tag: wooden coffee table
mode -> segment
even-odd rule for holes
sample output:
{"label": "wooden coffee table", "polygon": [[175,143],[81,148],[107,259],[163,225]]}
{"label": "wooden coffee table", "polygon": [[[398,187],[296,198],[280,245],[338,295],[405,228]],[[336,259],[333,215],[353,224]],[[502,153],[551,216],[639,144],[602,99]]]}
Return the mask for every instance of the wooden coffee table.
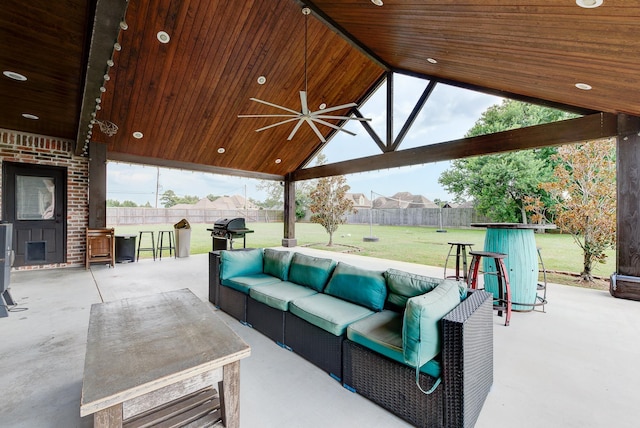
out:
{"label": "wooden coffee table", "polygon": [[[219,318],[208,303],[203,303],[188,289],[92,305],[88,333],[80,412],[81,416],[94,414],[94,427],[118,427],[142,417],[153,418],[187,417],[214,420],[218,416],[226,428],[239,427],[239,383],[240,359],[250,356],[250,347]],[[199,401],[198,396],[208,397]]]}

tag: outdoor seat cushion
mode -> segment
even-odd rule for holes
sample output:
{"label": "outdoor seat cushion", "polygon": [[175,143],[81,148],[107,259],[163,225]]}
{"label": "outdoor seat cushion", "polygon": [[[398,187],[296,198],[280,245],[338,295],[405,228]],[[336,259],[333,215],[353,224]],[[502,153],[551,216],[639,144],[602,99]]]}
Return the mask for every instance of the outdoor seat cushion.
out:
{"label": "outdoor seat cushion", "polygon": [[220,258],[220,277],[221,281],[234,277],[251,275],[263,273],[263,249],[251,249],[253,250],[239,251],[221,251]]}
{"label": "outdoor seat cushion", "polygon": [[[347,338],[352,341],[361,345],[386,357],[402,364],[405,364],[404,353],[402,347],[402,326],[403,316],[396,312],[388,310],[384,310],[380,312],[364,318],[351,324],[347,328]],[[440,364],[436,359],[432,359],[422,366],[420,371],[436,378],[440,376],[441,370]]]}
{"label": "outdoor seat cushion", "polygon": [[271,275],[280,279],[283,281],[287,281],[290,264],[293,254],[291,251],[280,251],[267,248],[264,251],[264,267],[263,269],[264,273]]}
{"label": "outdoor seat cushion", "polygon": [[254,275],[236,276],[222,280],[221,284],[228,287],[248,295],[250,288],[256,286],[282,282],[280,279],[263,273],[253,274]]}
{"label": "outdoor seat cushion", "polygon": [[324,292],[328,294],[348,301],[365,307],[374,311],[381,311],[384,306],[385,300],[387,296],[387,288],[382,271],[375,271],[352,266],[348,264],[340,262],[338,263]]}
{"label": "outdoor seat cushion", "polygon": [[389,291],[387,299],[389,303],[398,308],[405,308],[408,299],[428,292],[432,290],[445,280],[441,278],[435,278],[406,272],[394,269],[388,269],[384,274]]}
{"label": "outdoor seat cushion", "polygon": [[252,286],[249,292],[250,297],[257,301],[273,308],[285,311],[289,311],[289,302],[295,299],[316,294],[317,292],[307,287],[299,285],[286,281],[279,282],[265,285]]}
{"label": "outdoor seat cushion", "polygon": [[319,293],[311,296],[296,299],[290,302],[289,307],[289,311],[300,318],[324,330],[337,336],[344,334],[348,325],[375,312],[363,307],[337,298],[323,293]]}
{"label": "outdoor seat cushion", "polygon": [[404,356],[406,364],[414,367],[423,365],[440,353],[441,347],[440,320],[461,302],[461,298],[457,281],[444,281],[428,293],[408,299],[404,314],[402,335]]}
{"label": "outdoor seat cushion", "polygon": [[295,253],[291,261],[288,280],[291,282],[308,287],[318,292],[322,292],[336,264],[334,260],[310,256],[299,253]]}

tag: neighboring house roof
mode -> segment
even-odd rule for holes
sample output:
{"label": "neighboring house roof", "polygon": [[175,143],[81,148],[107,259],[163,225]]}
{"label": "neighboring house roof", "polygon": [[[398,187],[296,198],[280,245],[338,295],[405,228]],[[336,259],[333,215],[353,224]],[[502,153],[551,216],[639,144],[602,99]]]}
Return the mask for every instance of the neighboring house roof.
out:
{"label": "neighboring house roof", "polygon": [[367,208],[371,207],[371,201],[362,193],[345,193],[345,197],[353,201],[354,205],[354,208]]}
{"label": "neighboring house roof", "polygon": [[437,205],[427,198],[421,195],[414,195],[409,192],[399,192],[390,197],[380,197],[375,199],[373,203],[374,208],[382,209],[403,208],[438,208]]}

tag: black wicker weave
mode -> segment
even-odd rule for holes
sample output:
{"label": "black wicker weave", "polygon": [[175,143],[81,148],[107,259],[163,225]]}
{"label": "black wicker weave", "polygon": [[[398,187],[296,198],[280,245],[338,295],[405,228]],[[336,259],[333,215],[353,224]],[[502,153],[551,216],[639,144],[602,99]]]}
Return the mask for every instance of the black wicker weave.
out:
{"label": "black wicker weave", "polygon": [[[493,381],[492,295],[483,291],[476,291],[442,319],[442,382],[431,395],[424,395],[415,384],[415,369],[391,360],[371,350],[347,340],[344,344],[343,381],[345,387],[352,389],[417,427],[472,427],[476,421]],[[420,386],[426,390],[434,384],[435,379],[425,374],[420,374]]]}
{"label": "black wicker weave", "polygon": [[338,380],[342,380],[342,343],[344,339],[344,335],[336,336],[296,316],[289,312],[285,312],[285,345],[289,347],[296,353],[302,356],[309,361],[327,372],[333,377]]}
{"label": "black wicker weave", "polygon": [[246,321],[247,305],[248,295],[226,286],[219,286],[218,299],[218,304],[220,309],[242,322],[245,323]]}
{"label": "black wicker weave", "polygon": [[284,325],[285,321],[284,312],[278,309],[269,306],[250,297],[247,304],[247,323],[260,332],[282,346],[284,346]]}

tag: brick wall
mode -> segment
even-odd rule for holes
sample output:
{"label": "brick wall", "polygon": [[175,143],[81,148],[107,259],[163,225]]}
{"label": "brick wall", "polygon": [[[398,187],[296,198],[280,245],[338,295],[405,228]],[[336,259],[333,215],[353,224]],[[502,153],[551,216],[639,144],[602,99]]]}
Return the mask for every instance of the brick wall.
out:
{"label": "brick wall", "polygon": [[26,266],[18,269],[36,269],[84,265],[86,247],[85,236],[85,231],[88,224],[88,158],[73,155],[73,141],[31,134],[26,134],[0,128],[0,204],[2,196],[2,162],[6,161],[50,166],[67,167],[67,234],[66,263]]}

